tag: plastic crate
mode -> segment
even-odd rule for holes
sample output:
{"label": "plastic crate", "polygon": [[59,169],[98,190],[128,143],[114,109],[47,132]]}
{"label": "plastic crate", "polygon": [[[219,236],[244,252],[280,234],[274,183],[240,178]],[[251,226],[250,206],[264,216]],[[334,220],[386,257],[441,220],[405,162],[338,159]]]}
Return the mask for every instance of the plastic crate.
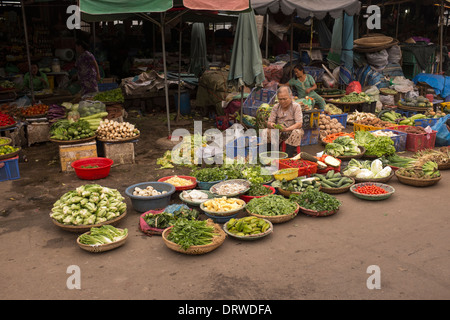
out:
{"label": "plastic crate", "polygon": [[309,176],[312,174],[317,173],[317,169],[318,167],[317,163],[312,162],[307,160],[298,160],[300,165],[302,166],[298,166],[290,165],[289,162],[292,159],[280,159],[282,160],[278,160],[278,165],[279,169],[287,169],[292,168],[299,169],[298,174],[298,176]]}
{"label": "plastic crate", "polygon": [[250,153],[252,156],[251,160],[256,161],[259,150],[258,144],[262,142],[262,138],[254,136],[254,137],[244,136],[236,139],[226,144],[226,157],[233,159],[237,157],[247,157]]}
{"label": "plastic crate", "polygon": [[276,95],[276,91],[266,89],[262,88],[253,88],[250,94],[244,102],[243,107],[243,114],[249,115],[255,117],[258,109],[264,102],[270,104]]}
{"label": "plastic crate", "polygon": [[373,132],[378,131],[388,132],[390,131],[396,134],[396,136],[392,136],[391,138],[393,141],[396,152],[401,152],[406,150],[406,146],[407,138],[408,134],[404,132],[392,129],[383,129],[379,130],[374,130],[369,132]]}
{"label": "plastic crate", "polygon": [[118,84],[116,83],[99,83],[98,86],[99,92],[107,91],[112,90],[118,88]]}
{"label": "plastic crate", "polygon": [[396,112],[399,113],[404,116],[409,118],[410,117],[418,113],[418,111],[410,111],[398,109],[397,108]]}
{"label": "plastic crate", "polygon": [[[429,133],[417,134],[411,133],[407,133],[406,148],[407,151],[416,152],[420,150],[429,149],[433,149],[435,146],[437,131],[432,130],[432,132],[428,134]],[[411,126],[404,125],[402,126],[398,126],[395,130],[402,131]]]}
{"label": "plastic crate", "polygon": [[20,178],[20,175],[18,163],[18,156],[12,158],[3,160],[0,161],[0,181],[15,180]]}
{"label": "plastic crate", "polygon": [[354,132],[359,131],[368,131],[381,130],[385,128],[379,127],[377,127],[366,125],[355,123],[353,123],[353,130]]}
{"label": "plastic crate", "polygon": [[348,114],[346,113],[342,113],[344,114],[340,114],[330,115],[331,120],[332,119],[337,119],[345,128],[347,124],[347,120]]}
{"label": "plastic crate", "polygon": [[418,119],[414,120],[415,124],[415,126],[420,126],[424,128],[425,128],[428,126],[432,127],[433,126],[438,122],[439,118],[428,118],[426,119]]}
{"label": "plastic crate", "polygon": [[375,113],[376,109],[376,101],[372,101],[374,102],[367,102],[360,105],[360,107],[356,108],[361,110],[357,110],[361,112],[371,113]]}
{"label": "plastic crate", "polygon": [[321,111],[322,110],[315,109],[311,110],[303,111],[303,121],[302,128],[305,129],[317,128],[319,125],[320,115]]}
{"label": "plastic crate", "polygon": [[317,144],[319,140],[319,128],[314,128],[312,129],[304,129],[304,134],[302,138],[301,145],[301,146]]}

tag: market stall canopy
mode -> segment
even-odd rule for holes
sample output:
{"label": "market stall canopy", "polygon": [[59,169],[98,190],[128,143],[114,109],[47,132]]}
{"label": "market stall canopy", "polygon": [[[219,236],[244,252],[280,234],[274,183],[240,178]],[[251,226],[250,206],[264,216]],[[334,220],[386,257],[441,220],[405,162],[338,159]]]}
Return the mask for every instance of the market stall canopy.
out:
{"label": "market stall canopy", "polygon": [[138,13],[155,12],[165,12],[173,7],[173,0],[135,0],[131,1],[127,0],[80,0],[80,11],[89,14],[97,15],[110,14]]}
{"label": "market stall canopy", "polygon": [[285,15],[290,15],[295,12],[299,17],[304,19],[309,17],[313,17],[321,20],[328,14],[333,18],[337,18],[342,17],[343,13],[344,12],[351,16],[358,14],[361,8],[361,2],[356,0],[317,0],[313,1],[309,0],[251,0],[251,6],[257,14],[262,15],[266,14],[267,12],[276,13],[281,12]]}
{"label": "market stall canopy", "polygon": [[219,9],[225,11],[241,11],[245,10],[249,8],[249,0],[183,0],[183,5],[187,8],[197,10],[212,10],[214,11]]}

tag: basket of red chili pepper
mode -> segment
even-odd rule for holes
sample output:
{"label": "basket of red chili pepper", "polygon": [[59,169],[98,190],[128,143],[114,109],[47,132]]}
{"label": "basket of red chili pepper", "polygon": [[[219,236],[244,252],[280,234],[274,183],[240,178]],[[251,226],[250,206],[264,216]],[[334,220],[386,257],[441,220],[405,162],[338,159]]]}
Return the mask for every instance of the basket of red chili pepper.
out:
{"label": "basket of red chili pepper", "polygon": [[16,125],[16,122],[12,116],[0,112],[0,129],[4,129],[8,128],[13,127]]}
{"label": "basket of red chili pepper", "polygon": [[361,199],[368,200],[384,200],[388,198],[393,194],[394,194],[395,190],[392,186],[386,184],[370,182],[365,182],[363,183],[359,183],[351,186],[350,190],[352,194]]}

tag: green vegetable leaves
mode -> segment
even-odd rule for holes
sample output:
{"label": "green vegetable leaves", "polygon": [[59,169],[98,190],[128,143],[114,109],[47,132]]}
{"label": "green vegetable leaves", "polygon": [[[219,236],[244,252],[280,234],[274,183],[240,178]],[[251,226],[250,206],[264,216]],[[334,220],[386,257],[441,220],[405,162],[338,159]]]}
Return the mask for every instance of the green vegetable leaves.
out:
{"label": "green vegetable leaves", "polygon": [[208,220],[190,220],[185,218],[177,219],[168,235],[167,239],[181,246],[182,249],[186,250],[193,246],[202,245],[206,245],[212,243],[214,235],[214,226],[208,224]]}
{"label": "green vegetable leaves", "polygon": [[205,168],[197,169],[193,170],[192,175],[193,176],[199,181],[204,182],[208,182],[219,181],[224,179],[227,178],[227,177],[224,171],[219,168],[221,167],[213,167],[209,168]]}
{"label": "green vegetable leaves", "polygon": [[395,149],[394,142],[391,137],[385,136],[379,136],[377,137],[368,131],[359,130],[355,132],[355,139],[358,145],[362,146],[366,148],[365,154],[380,157],[384,155],[391,155],[395,153]]}
{"label": "green vegetable leaves", "polygon": [[79,242],[86,245],[99,245],[106,244],[118,241],[124,238],[128,233],[128,229],[118,229],[112,226],[108,225],[104,225],[97,228],[91,228],[89,233],[86,233],[79,236]]}
{"label": "green vegetable leaves", "polygon": [[340,208],[341,202],[335,197],[323,192],[319,191],[315,189],[311,189],[301,194],[291,194],[289,200],[293,202],[298,204],[299,206],[304,208],[321,212],[322,211],[334,211]]}
{"label": "green vegetable leaves", "polygon": [[280,195],[269,195],[259,198],[255,198],[249,201],[246,208],[249,212],[260,215],[271,216],[285,215],[293,213],[297,208],[296,204],[292,202]]}

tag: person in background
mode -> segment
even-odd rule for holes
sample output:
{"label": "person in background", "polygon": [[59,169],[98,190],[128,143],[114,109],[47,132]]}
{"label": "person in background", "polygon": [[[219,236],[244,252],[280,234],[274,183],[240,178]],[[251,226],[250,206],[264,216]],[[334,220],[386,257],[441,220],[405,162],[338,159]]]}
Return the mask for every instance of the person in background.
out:
{"label": "person in background", "polygon": [[31,71],[32,77],[30,77],[30,73],[28,71],[24,76],[23,81],[23,85],[25,89],[31,89],[31,81],[33,81],[33,89],[34,91],[38,91],[49,88],[49,84],[48,79],[45,73],[40,71],[37,64],[32,64],[31,67]]}
{"label": "person in background", "polygon": [[326,104],[325,100],[318,94],[313,90],[318,89],[314,79],[310,74],[306,74],[302,65],[298,63],[294,68],[295,77],[288,81],[288,85],[296,89],[298,98],[304,98],[307,96],[313,98],[315,104],[317,108],[323,110]]}
{"label": "person in background", "polygon": [[277,94],[278,102],[273,108],[267,122],[267,138],[269,143],[271,134],[270,129],[279,129],[279,141],[280,145],[284,141],[286,144],[286,152],[290,158],[296,155],[297,147],[300,146],[302,137],[304,133],[302,127],[303,119],[303,115],[301,106],[293,100],[292,90],[288,86],[281,86],[278,90]]}
{"label": "person in background", "polygon": [[77,72],[78,79],[80,83],[81,87],[81,94],[82,96],[89,93],[98,92],[98,82],[101,78],[99,68],[96,60],[93,54],[88,51],[88,44],[80,40],[78,40],[76,44],[76,51],[78,55],[75,65]]}

